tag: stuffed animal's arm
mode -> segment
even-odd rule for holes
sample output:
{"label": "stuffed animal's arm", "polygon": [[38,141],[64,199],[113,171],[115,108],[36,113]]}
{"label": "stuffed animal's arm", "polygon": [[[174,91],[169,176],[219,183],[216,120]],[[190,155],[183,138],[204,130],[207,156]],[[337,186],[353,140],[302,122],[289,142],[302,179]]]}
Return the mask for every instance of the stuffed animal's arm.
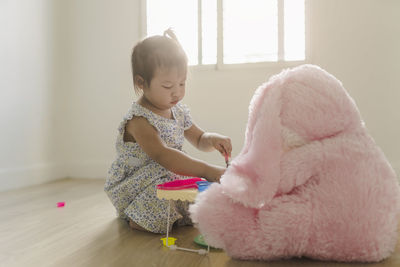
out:
{"label": "stuffed animal's arm", "polygon": [[280,184],[278,189],[278,193],[287,193],[293,190],[294,188],[303,184],[311,177],[315,175],[322,163],[324,156],[322,143],[318,141],[314,141],[312,142],[297,148],[288,151],[282,155],[280,166],[281,170],[281,179]]}

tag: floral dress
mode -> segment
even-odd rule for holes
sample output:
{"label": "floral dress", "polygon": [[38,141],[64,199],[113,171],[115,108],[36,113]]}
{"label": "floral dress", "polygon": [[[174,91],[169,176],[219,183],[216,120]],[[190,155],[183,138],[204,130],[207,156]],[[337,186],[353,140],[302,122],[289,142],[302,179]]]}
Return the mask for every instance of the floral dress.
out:
{"label": "floral dress", "polygon": [[[186,106],[179,103],[171,109],[173,117],[172,119],[163,117],[153,112],[134,102],[131,108],[120,124],[116,145],[117,155],[109,170],[104,189],[117,211],[118,216],[126,220],[130,219],[140,226],[154,233],[165,233],[167,227],[168,201],[158,199],[156,195],[156,185],[177,179],[189,178],[172,173],[152,159],[145,153],[137,143],[131,142],[124,142],[124,134],[127,121],[131,120],[133,116],[140,116],[146,118],[151,125],[157,130],[160,136],[167,146],[177,149],[182,151],[182,147],[184,142],[184,130],[188,129],[193,125],[189,111]],[[181,225],[186,224],[191,224],[188,212],[188,203],[181,201],[172,201],[170,217],[170,230],[174,221]]]}

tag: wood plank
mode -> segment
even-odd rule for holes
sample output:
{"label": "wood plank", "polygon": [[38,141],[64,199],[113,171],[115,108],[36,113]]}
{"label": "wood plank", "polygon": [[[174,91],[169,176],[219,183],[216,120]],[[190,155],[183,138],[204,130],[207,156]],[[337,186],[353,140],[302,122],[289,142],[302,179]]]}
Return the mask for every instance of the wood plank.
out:
{"label": "wood plank", "polygon": [[[388,260],[375,264],[343,264],[331,262],[322,262],[305,259],[295,259],[271,262],[245,261],[232,260],[221,250],[212,250],[209,255],[205,256],[194,253],[181,251],[171,251],[161,245],[160,235],[131,230],[126,223],[116,218],[115,211],[103,190],[104,180],[78,179],[64,179],[59,181],[12,191],[0,193],[0,266],[12,267],[17,266],[55,266],[59,267],[82,266],[164,266],[183,267],[225,266],[236,267],[259,266],[330,266],[382,266],[389,267],[400,266],[400,249],[398,244],[395,252]],[[173,230],[171,236],[178,238],[179,246],[197,249],[200,247],[192,242],[198,231],[192,227],[181,227]],[[66,202],[65,208],[57,208],[56,203],[62,201]]]}

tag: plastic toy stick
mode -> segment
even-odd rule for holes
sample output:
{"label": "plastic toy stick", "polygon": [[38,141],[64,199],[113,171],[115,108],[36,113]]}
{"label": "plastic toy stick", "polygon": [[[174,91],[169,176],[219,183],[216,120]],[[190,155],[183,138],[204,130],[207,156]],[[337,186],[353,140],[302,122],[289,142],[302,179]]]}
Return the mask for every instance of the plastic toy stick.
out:
{"label": "plastic toy stick", "polygon": [[[207,251],[204,249],[198,249],[198,250],[180,247],[176,246],[174,243],[176,239],[171,237],[169,237],[169,226],[170,214],[171,200],[169,200],[168,205],[167,227],[166,236],[165,240],[162,239],[164,244],[165,245],[171,250],[181,250],[191,252],[195,252],[201,255],[205,255],[205,254],[209,253],[209,245]],[[171,245],[169,245],[170,241],[168,240],[173,239],[173,244]]]}
{"label": "plastic toy stick", "polygon": [[227,166],[228,168],[230,164],[229,160],[229,156],[226,152],[225,157],[226,168]]}
{"label": "plastic toy stick", "polygon": [[[185,248],[174,246],[176,245],[172,245],[171,248],[173,250],[181,250],[186,251],[193,252],[197,253],[201,255],[207,254],[209,251],[210,250],[206,251],[205,249],[197,249],[199,250]],[[173,246],[175,247],[172,247]]]}
{"label": "plastic toy stick", "polygon": [[169,237],[169,226],[170,216],[170,212],[171,200],[169,200],[168,203],[168,210],[167,225],[167,233],[166,238],[167,242],[166,244],[168,248],[169,246],[169,241],[168,243]]}

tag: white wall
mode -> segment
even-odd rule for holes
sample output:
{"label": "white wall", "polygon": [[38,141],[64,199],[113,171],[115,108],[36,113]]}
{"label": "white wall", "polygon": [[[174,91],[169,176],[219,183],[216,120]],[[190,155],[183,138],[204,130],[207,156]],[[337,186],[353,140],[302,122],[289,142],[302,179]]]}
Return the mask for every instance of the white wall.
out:
{"label": "white wall", "polygon": [[[272,75],[281,71],[281,68],[273,68],[269,69],[257,68],[252,69],[206,70],[192,70],[188,82],[185,103],[189,105],[193,119],[202,129],[213,132],[217,132],[231,137],[233,147],[232,156],[238,155],[243,145],[248,115],[248,106],[255,89]],[[191,155],[216,164],[225,165],[224,158],[217,151],[205,153],[198,151],[186,142],[185,149]]]}
{"label": "white wall", "polygon": [[116,135],[117,125],[131,103],[133,95],[130,66],[130,55],[132,46],[139,38],[139,1],[124,0],[118,2],[103,0],[73,0],[58,2],[58,16],[62,23],[57,37],[58,41],[58,63],[59,71],[56,79],[59,89],[56,98],[57,105],[56,112],[61,118],[57,123],[57,149],[63,156],[62,160],[65,166],[65,175],[72,177],[85,177],[94,178],[105,177],[106,173],[114,154],[114,142]]}
{"label": "white wall", "polygon": [[[389,159],[396,171],[400,173],[400,115],[400,1],[394,0],[379,1],[375,0],[309,0],[310,30],[311,63],[319,65],[342,81],[346,88],[355,100],[370,133]],[[187,101],[192,108],[193,115],[203,128],[225,133],[231,136],[233,141],[235,154],[239,152],[243,143],[245,127],[247,120],[247,108],[251,97],[256,87],[271,75],[280,71],[279,69],[247,69],[245,70],[213,71],[193,71]],[[204,159],[224,163],[215,152],[211,156],[199,153],[189,148],[190,153]]]}
{"label": "white wall", "polygon": [[400,1],[394,0],[381,1],[377,0],[336,0],[324,1],[312,0],[311,5],[312,57],[314,63],[319,65],[326,69],[342,81],[344,85],[355,100],[370,133],[389,159],[396,171],[400,174],[400,47]]}
{"label": "white wall", "polygon": [[52,87],[53,67],[53,43],[51,38],[53,22],[53,17],[51,0],[30,1],[26,0],[13,1],[0,1],[0,127],[1,131],[0,140],[0,190],[4,190],[31,184],[47,181],[60,176],[58,161],[54,161],[54,152],[52,148],[54,141],[54,132],[51,130],[55,117],[52,107],[54,99],[54,92]]}
{"label": "white wall", "polygon": [[[82,177],[105,177],[109,165],[115,156],[114,145],[118,124],[134,97],[131,79],[129,59],[132,47],[140,37],[140,0],[127,0],[115,2],[104,0],[38,1],[19,0],[15,1],[0,1],[0,12],[1,26],[7,29],[0,29],[1,76],[0,105],[1,144],[0,159],[0,189],[36,183],[63,176]],[[311,31],[312,63],[320,65],[342,81],[356,101],[370,132],[399,173],[400,167],[400,147],[397,138],[400,133],[399,78],[400,46],[400,1],[392,0],[309,0]],[[195,121],[204,129],[229,135],[232,139],[234,147],[233,155],[239,153],[243,142],[249,102],[257,86],[279,71],[278,67],[228,70],[191,70],[185,102],[190,106]],[[186,145],[186,149],[191,155],[216,163],[223,164],[223,160],[216,152],[203,154]]]}

